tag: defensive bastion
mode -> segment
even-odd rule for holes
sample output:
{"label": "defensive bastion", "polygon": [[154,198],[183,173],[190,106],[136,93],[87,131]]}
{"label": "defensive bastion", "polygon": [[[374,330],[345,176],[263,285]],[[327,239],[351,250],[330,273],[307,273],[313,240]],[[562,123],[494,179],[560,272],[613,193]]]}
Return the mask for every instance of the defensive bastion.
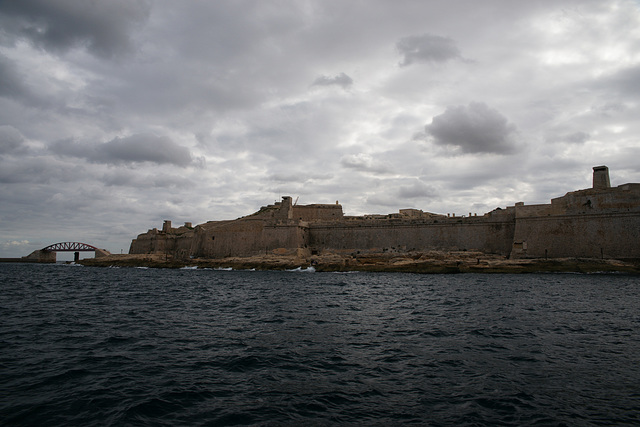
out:
{"label": "defensive bastion", "polygon": [[382,215],[344,216],[341,204],[323,204],[301,205],[293,204],[291,197],[283,197],[282,201],[262,208],[253,214],[230,221],[212,221],[192,227],[191,222],[175,229],[168,220],[160,230],[154,228],[140,235],[131,242],[130,254],[155,254],[176,260],[225,259],[230,257],[293,256],[304,259],[331,254],[338,256],[357,255],[445,252],[471,252],[513,259],[540,259],[575,258],[640,260],[640,184],[626,184],[611,188],[607,166],[593,167],[593,183],[592,188],[570,192],[552,200],[550,204],[526,205],[521,202],[503,209],[499,208],[483,215],[455,216],[435,214],[415,209],[403,209],[394,214]]}

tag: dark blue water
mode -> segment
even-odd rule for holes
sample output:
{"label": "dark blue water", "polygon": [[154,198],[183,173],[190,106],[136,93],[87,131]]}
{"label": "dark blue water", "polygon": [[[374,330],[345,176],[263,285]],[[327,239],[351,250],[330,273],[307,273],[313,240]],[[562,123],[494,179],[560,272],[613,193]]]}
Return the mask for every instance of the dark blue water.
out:
{"label": "dark blue water", "polygon": [[0,264],[0,423],[6,425],[322,425],[613,425],[640,423],[640,278],[634,275],[437,275],[128,269],[89,268],[76,266]]}

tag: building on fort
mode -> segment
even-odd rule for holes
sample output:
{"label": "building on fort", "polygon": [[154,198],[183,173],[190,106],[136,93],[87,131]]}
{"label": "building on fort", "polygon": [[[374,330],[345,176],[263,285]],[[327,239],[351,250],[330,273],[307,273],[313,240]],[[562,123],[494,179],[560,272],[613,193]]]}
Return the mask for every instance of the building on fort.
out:
{"label": "building on fort", "polygon": [[266,206],[251,215],[229,221],[212,221],[193,227],[190,222],[176,229],[166,220],[161,230],[155,228],[139,235],[131,244],[129,254],[166,254],[178,259],[198,258],[213,259],[275,254],[306,256],[327,253],[358,253],[426,251],[476,251],[513,258],[562,258],[567,257],[592,258],[640,259],[640,184],[634,183],[611,187],[607,166],[593,167],[593,183],[592,188],[570,192],[552,200],[550,204],[526,205],[521,202],[503,209],[498,208],[483,215],[456,216],[435,214],[416,209],[401,209],[398,213],[383,215],[345,216],[340,203],[300,205],[292,203],[292,197],[283,197],[281,202]]}

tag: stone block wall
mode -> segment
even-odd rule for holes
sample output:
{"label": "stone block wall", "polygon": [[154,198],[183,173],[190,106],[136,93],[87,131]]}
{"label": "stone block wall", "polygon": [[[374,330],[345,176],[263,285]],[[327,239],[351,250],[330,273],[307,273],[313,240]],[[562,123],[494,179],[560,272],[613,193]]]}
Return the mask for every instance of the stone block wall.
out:
{"label": "stone block wall", "polygon": [[331,205],[329,204],[315,204],[311,205],[292,206],[292,218],[297,220],[308,221],[325,221],[342,220],[344,216],[343,213],[342,206],[338,204]]}
{"label": "stone block wall", "polygon": [[616,258],[621,259],[640,258],[640,213],[621,213],[593,214],[521,218],[517,219],[512,258],[555,258],[559,257]]}
{"label": "stone block wall", "polygon": [[235,257],[265,254],[277,249],[295,250],[304,246],[306,237],[306,229],[294,221],[266,221],[258,219],[242,219],[232,221],[212,227],[202,227],[196,228],[191,249],[191,253],[196,257],[209,258]]}
{"label": "stone block wall", "polygon": [[515,224],[511,216],[511,220],[497,221],[458,219],[429,222],[387,221],[380,220],[362,221],[351,221],[339,224],[309,224],[309,246],[313,251],[332,250],[365,250],[375,248],[382,250],[477,250],[485,252],[508,255],[511,249]]}

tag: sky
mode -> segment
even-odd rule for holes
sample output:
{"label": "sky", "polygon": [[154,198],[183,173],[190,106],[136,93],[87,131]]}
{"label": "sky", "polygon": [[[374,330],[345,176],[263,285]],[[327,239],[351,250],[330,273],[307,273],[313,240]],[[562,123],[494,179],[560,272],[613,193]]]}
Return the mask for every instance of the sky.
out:
{"label": "sky", "polygon": [[0,257],[18,257],[57,242],[78,241],[126,254],[132,239],[169,219],[176,225],[237,218],[290,195],[301,204],[340,202],[346,215],[385,214],[409,207],[436,213],[481,214],[521,202],[535,205],[591,185],[592,166],[608,165],[613,186],[640,181],[640,4],[639,0],[546,0],[531,2],[504,0],[245,0],[221,1],[125,0],[0,0]]}

